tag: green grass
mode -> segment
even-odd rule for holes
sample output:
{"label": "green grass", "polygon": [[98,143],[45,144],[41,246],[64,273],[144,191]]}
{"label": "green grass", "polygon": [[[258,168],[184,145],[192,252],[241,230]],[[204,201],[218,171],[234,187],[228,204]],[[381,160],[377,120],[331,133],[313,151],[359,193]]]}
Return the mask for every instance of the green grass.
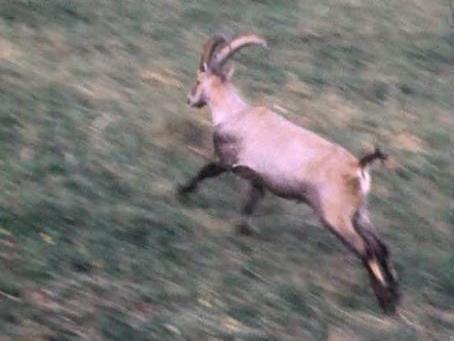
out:
{"label": "green grass", "polygon": [[[237,1],[233,3],[208,1],[74,1],[2,0],[0,6],[0,340],[376,340],[447,340],[454,337],[454,158],[453,149],[454,113],[454,35],[447,1],[324,1]],[[390,246],[404,294],[399,316],[385,317],[378,308],[361,265],[331,234],[321,228],[307,207],[268,196],[258,210],[255,222],[261,233],[249,238],[234,233],[240,205],[235,182],[229,175],[208,182],[184,205],[174,198],[175,185],[191,176],[212,152],[208,111],[191,111],[185,104],[186,93],[193,84],[201,46],[211,33],[253,31],[268,39],[270,50],[250,49],[236,55],[236,83],[250,101],[281,106],[286,116],[339,143],[358,155],[377,144],[393,156],[393,168],[376,167],[370,203],[375,223]]]}

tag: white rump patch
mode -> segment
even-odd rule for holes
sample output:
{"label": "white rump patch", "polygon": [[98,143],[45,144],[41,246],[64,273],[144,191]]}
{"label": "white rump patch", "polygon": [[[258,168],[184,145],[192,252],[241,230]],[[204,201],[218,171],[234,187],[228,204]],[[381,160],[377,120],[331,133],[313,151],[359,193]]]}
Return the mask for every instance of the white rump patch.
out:
{"label": "white rump patch", "polygon": [[361,191],[365,196],[370,190],[371,184],[371,179],[369,174],[367,170],[362,169],[358,170],[360,179]]}

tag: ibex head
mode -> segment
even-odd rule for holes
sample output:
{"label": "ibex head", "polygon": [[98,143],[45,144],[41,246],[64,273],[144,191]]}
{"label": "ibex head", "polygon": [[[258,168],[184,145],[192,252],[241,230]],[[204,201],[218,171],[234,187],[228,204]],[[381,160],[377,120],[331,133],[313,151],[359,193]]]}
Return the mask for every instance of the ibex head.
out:
{"label": "ibex head", "polygon": [[230,40],[222,35],[216,35],[212,37],[204,44],[197,76],[197,82],[188,95],[188,104],[192,107],[200,108],[207,104],[213,92],[220,85],[230,80],[233,74],[233,68],[227,70],[223,67],[233,54],[242,48],[249,45],[257,44],[262,46],[266,46],[266,41],[254,34],[242,34]]}

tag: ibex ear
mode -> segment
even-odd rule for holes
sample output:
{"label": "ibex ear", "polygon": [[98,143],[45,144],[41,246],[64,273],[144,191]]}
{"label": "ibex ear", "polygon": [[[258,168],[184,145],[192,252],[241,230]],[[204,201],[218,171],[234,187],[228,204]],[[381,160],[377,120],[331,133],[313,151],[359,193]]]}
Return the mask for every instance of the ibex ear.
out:
{"label": "ibex ear", "polygon": [[203,70],[201,71],[206,72],[208,70],[208,66],[207,63],[203,63]]}
{"label": "ibex ear", "polygon": [[233,64],[231,64],[226,67],[224,72],[223,72],[225,79],[225,80],[230,81],[232,78],[235,72],[235,68]]}

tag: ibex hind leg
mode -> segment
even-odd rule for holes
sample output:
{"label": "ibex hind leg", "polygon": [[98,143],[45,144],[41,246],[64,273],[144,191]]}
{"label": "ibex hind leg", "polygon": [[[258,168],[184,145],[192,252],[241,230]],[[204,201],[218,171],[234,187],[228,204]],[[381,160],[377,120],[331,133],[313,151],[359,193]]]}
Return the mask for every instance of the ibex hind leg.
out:
{"label": "ibex hind leg", "polygon": [[354,206],[345,204],[352,201],[338,196],[325,199],[324,205],[323,218],[324,223],[328,227],[361,259],[369,274],[371,281],[371,285],[379,303],[385,313],[394,313],[395,311],[399,296],[396,282],[389,269],[387,258],[388,258],[388,251],[384,243],[379,240],[372,229],[367,230],[359,225],[354,213]]}
{"label": "ibex hind leg", "polygon": [[367,269],[370,276],[372,287],[381,307],[385,313],[391,314],[395,312],[398,303],[400,299],[400,295],[399,286],[395,276],[395,272],[390,265],[388,248],[384,242],[380,240],[370,220],[366,209],[363,206],[353,220],[355,228],[365,241],[367,245],[367,252],[363,262]]}

